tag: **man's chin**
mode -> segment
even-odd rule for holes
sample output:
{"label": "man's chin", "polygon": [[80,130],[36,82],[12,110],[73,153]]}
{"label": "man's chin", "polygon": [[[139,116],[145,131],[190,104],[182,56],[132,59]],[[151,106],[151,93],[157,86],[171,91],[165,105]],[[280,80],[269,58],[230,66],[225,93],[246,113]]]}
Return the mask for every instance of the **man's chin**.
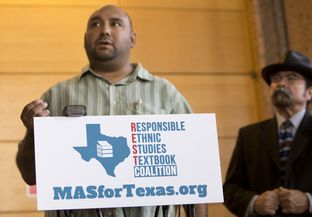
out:
{"label": "man's chin", "polygon": [[275,105],[274,104],[275,108],[282,110],[286,109],[290,106],[282,105],[278,104],[280,105]]}
{"label": "man's chin", "polygon": [[93,55],[94,59],[98,60],[99,61],[109,61],[115,58],[116,57],[115,53],[112,52],[107,50],[100,50],[96,52],[95,51]]}
{"label": "man's chin", "polygon": [[105,62],[113,60],[115,57],[111,55],[97,55],[93,58],[96,60],[100,62]]}
{"label": "man's chin", "polygon": [[273,99],[272,104],[276,107],[282,109],[284,109],[290,106],[291,104],[291,102],[289,101],[274,101]]}

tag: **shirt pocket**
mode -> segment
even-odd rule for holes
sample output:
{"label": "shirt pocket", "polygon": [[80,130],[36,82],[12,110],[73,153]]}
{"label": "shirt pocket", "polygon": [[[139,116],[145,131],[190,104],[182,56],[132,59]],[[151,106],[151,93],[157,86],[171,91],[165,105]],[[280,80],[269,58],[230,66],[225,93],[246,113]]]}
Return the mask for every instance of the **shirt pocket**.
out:
{"label": "shirt pocket", "polygon": [[168,112],[164,109],[159,106],[152,105],[136,102],[132,104],[132,114],[138,115],[151,114],[167,114],[170,112]]}

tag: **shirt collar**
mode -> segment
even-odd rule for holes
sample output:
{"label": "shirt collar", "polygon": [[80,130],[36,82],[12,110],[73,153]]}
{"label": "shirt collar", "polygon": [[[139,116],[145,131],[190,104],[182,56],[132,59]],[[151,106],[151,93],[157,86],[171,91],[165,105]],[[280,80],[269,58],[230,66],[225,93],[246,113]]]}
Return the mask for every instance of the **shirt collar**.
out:
{"label": "shirt collar", "polygon": [[[154,80],[154,76],[145,69],[143,67],[141,63],[136,63],[132,64],[134,66],[134,70],[132,74],[123,79],[119,82],[117,83],[128,83],[133,81],[139,78],[143,80],[152,81]],[[102,78],[101,76],[97,74],[91,69],[89,64],[88,64],[81,70],[79,78],[80,79],[86,75],[88,74],[92,74],[97,77]]]}
{"label": "shirt collar", "polygon": [[[303,118],[306,111],[306,109],[302,109],[304,110],[298,112],[289,119],[293,125],[296,130],[299,126]],[[276,115],[278,126],[279,129],[281,125],[286,119],[277,112]]]}

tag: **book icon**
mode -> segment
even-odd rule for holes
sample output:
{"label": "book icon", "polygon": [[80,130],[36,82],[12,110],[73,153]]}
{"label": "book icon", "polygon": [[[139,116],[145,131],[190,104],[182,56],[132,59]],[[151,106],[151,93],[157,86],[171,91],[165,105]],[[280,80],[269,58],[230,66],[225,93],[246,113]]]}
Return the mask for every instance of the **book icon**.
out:
{"label": "book icon", "polygon": [[113,152],[112,145],[110,144],[106,141],[98,141],[97,146],[97,156],[103,158],[109,158],[113,157]]}

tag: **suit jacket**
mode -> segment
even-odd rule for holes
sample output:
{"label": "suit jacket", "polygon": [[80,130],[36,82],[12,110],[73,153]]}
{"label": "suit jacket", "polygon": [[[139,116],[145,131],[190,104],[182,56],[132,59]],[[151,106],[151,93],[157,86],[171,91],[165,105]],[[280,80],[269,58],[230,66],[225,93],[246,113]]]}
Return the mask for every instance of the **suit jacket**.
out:
{"label": "suit jacket", "polygon": [[[255,195],[260,194],[267,190],[271,190],[280,187],[279,164],[279,150],[277,126],[277,120],[274,118],[241,128],[238,136],[237,141],[227,173],[226,179],[223,186],[224,194],[224,202],[227,208],[237,216],[244,216],[251,198]],[[290,149],[286,170],[286,183],[285,187],[291,189],[296,189],[304,192],[308,192],[312,194],[312,117],[307,111],[303,119],[298,128]],[[312,214],[292,215],[286,215],[278,214],[275,216],[312,216]]]}

